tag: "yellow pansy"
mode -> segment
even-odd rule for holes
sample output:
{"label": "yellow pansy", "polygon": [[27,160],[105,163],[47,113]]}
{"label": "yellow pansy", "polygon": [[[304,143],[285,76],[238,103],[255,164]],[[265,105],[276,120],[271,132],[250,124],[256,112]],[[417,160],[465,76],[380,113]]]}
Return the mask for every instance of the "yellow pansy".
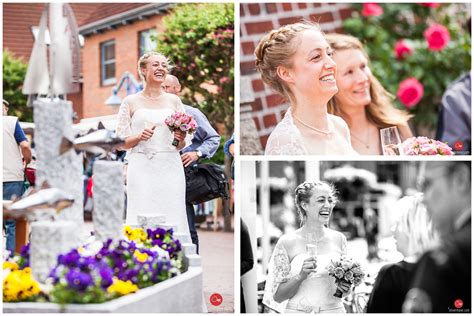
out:
{"label": "yellow pansy", "polygon": [[26,268],[23,270],[17,270],[13,271],[6,276],[3,282],[3,301],[23,301],[40,293],[40,289],[39,285],[32,277],[30,268]]}
{"label": "yellow pansy", "polygon": [[18,264],[16,262],[6,261],[4,262],[3,263],[3,270],[4,270],[8,269],[13,271],[14,270],[18,270],[19,268]]}
{"label": "yellow pansy", "polygon": [[108,293],[115,294],[119,294],[117,295],[121,296],[136,292],[139,288],[129,280],[130,281],[123,281],[116,278],[114,278],[113,284],[107,288]]}
{"label": "yellow pansy", "polygon": [[143,229],[139,228],[137,230],[137,234],[139,239],[141,242],[145,242],[147,239],[147,234]]}
{"label": "yellow pansy", "polygon": [[136,259],[140,262],[145,262],[147,260],[148,256],[148,254],[146,253],[142,253],[138,250],[135,250],[134,255]]}

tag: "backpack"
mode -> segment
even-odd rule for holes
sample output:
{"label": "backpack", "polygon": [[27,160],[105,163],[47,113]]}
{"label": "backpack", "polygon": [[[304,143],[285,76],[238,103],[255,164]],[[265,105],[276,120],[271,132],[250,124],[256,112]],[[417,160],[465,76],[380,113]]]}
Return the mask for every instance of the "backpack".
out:
{"label": "backpack", "polygon": [[227,177],[224,172],[223,168],[213,163],[195,164],[186,168],[185,167],[186,189],[186,202],[195,205],[221,197],[225,199],[229,199],[229,182]]}

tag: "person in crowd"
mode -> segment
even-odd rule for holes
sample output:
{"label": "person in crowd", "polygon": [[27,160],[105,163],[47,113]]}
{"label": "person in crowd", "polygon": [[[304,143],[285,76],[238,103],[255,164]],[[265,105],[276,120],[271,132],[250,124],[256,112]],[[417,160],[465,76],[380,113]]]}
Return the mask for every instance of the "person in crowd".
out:
{"label": "person in crowd", "polygon": [[[241,218],[241,271],[240,273],[241,277],[253,268],[254,262],[251,242],[250,237],[247,226]],[[240,313],[246,313],[246,310],[243,290],[242,281],[240,285],[241,293],[241,300]]]}
{"label": "person in crowd", "polygon": [[[468,71],[450,85],[443,95],[438,120],[436,139],[445,142],[456,151],[469,155],[471,151],[471,75]],[[471,30],[471,19],[469,19],[466,27],[470,34]]]}
{"label": "person in crowd", "polygon": [[404,259],[396,263],[383,266],[379,272],[367,305],[367,313],[402,313],[402,305],[409,288],[409,285],[413,275],[416,261],[420,258],[423,253],[434,247],[437,241],[436,235],[433,230],[431,221],[422,200],[423,200],[422,194],[413,196],[405,197],[399,201],[396,209],[400,212],[399,217],[392,229],[396,244],[397,250],[403,255]]}
{"label": "person in crowd", "polygon": [[[206,116],[198,109],[184,104],[185,111],[192,115],[196,122],[198,127],[192,138],[192,144],[181,151],[181,159],[184,167],[188,167],[196,163],[201,159],[211,159],[217,150],[220,144],[220,137],[211,125]],[[194,206],[190,203],[186,203],[186,211],[192,242],[197,246],[197,253],[199,253],[199,240],[195,224],[195,213]],[[181,84],[176,76],[168,74],[163,84],[164,91],[179,96],[181,89]]]}
{"label": "person in crowd", "polygon": [[[125,138],[125,143],[120,150],[129,150],[127,157],[128,162],[127,177],[127,202],[126,223],[131,224],[136,224],[138,214],[158,214],[165,215],[168,222],[173,223],[177,226],[177,232],[190,236],[186,213],[185,196],[186,192],[184,170],[179,151],[190,144],[191,137],[186,137],[186,133],[181,131],[170,132],[164,120],[175,112],[185,112],[184,106],[178,96],[163,91],[162,85],[170,68],[167,57],[157,52],[150,52],[141,56],[138,62],[138,72],[144,83],[144,89],[136,94],[128,95],[123,101],[118,114],[117,134]],[[172,145],[174,139],[178,140],[177,146]]]}
{"label": "person in crowd", "polygon": [[278,241],[275,247],[268,266],[268,273],[264,292],[263,303],[270,308],[281,313],[313,313],[345,313],[345,309],[341,298],[333,296],[338,288],[346,295],[350,292],[351,285],[343,283],[336,284],[334,277],[329,276],[327,268],[332,260],[336,261],[342,256],[347,254],[347,242],[344,235],[326,227],[336,202],[335,188],[328,183],[321,181],[312,182],[307,181],[297,186],[295,193],[295,202],[302,226],[294,232],[283,235]]}
{"label": "person in crowd", "polygon": [[320,29],[318,24],[309,22],[300,22],[293,24],[285,25],[266,34],[260,41],[255,51],[256,61],[256,68],[264,82],[290,103],[290,107],[283,118],[274,129],[268,139],[265,150],[266,155],[343,155],[358,154],[352,149],[348,126],[341,118],[328,113],[327,107],[328,101],[339,91],[336,82],[336,64],[332,58],[332,51]]}
{"label": "person in crowd", "polygon": [[471,193],[471,161],[456,161],[432,162],[426,162],[424,178],[421,186],[424,193],[424,201],[434,226],[440,237],[440,245],[425,253],[418,261],[402,308],[402,312],[426,312],[430,313],[471,312]]}
{"label": "person in crowd", "polygon": [[[32,152],[28,141],[20,125],[17,117],[13,116],[8,116],[9,104],[6,100],[3,100],[3,188],[3,200],[10,200],[23,196],[25,186],[24,182],[25,178],[25,170],[32,159]],[[4,228],[6,235],[6,249],[12,253],[15,251],[16,225],[14,220],[10,219],[4,221]]]}
{"label": "person in crowd", "polygon": [[340,34],[327,34],[326,39],[334,52],[333,59],[337,66],[336,80],[338,91],[329,102],[329,113],[339,116],[349,125],[352,147],[361,155],[382,155],[380,129],[393,126],[397,127],[402,141],[413,136],[408,123],[410,116],[407,112],[394,107],[392,97],[372,73],[369,67],[369,58],[361,42],[353,36]]}

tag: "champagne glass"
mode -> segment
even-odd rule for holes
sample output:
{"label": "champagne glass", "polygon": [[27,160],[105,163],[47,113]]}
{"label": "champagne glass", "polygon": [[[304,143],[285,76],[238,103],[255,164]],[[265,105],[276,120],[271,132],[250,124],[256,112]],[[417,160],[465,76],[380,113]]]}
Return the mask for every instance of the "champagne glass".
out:
{"label": "champagne glass", "polygon": [[[306,254],[311,257],[317,259],[317,253],[316,234],[314,233],[308,233],[307,236],[307,240],[309,241],[306,245]],[[308,277],[315,277],[316,275],[315,271],[314,273],[309,273]]]}
{"label": "champagne glass", "polygon": [[380,130],[380,134],[382,147],[383,151],[383,155],[401,155],[402,153],[400,149],[401,145],[401,141],[397,127],[393,126],[391,127],[385,128]]}
{"label": "champagne glass", "polygon": [[[151,121],[147,120],[145,122],[145,128],[150,129],[152,129],[155,125],[155,123]],[[146,141],[149,142],[153,136],[151,138]]]}

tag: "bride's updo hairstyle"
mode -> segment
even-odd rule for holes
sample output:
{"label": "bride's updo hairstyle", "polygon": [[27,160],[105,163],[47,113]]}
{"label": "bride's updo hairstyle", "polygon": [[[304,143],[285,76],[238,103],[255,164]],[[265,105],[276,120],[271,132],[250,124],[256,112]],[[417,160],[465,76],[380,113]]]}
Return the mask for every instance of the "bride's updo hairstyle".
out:
{"label": "bride's updo hairstyle", "polygon": [[277,66],[282,66],[289,69],[292,67],[292,57],[296,52],[301,40],[298,35],[303,31],[312,29],[321,32],[319,24],[307,21],[295,23],[283,26],[266,34],[260,41],[254,52],[256,59],[256,69],[261,75],[263,81],[287,100],[292,102],[293,95],[287,84],[277,75]]}
{"label": "bride's updo hairstyle", "polygon": [[307,213],[302,206],[302,202],[308,203],[311,197],[318,188],[324,187],[328,188],[333,199],[333,206],[335,206],[337,202],[337,195],[336,197],[337,192],[334,186],[328,182],[322,181],[305,181],[297,186],[295,190],[295,203],[300,220],[300,226],[303,226],[306,222],[307,217]]}
{"label": "bride's updo hairstyle", "polygon": [[168,73],[172,68],[171,63],[168,57],[167,57],[163,54],[158,52],[150,51],[152,52],[147,52],[140,57],[137,64],[137,70],[140,77],[143,82],[146,83],[146,79],[142,71],[144,69],[145,69],[148,63],[148,59],[153,56],[160,56],[166,59]]}

